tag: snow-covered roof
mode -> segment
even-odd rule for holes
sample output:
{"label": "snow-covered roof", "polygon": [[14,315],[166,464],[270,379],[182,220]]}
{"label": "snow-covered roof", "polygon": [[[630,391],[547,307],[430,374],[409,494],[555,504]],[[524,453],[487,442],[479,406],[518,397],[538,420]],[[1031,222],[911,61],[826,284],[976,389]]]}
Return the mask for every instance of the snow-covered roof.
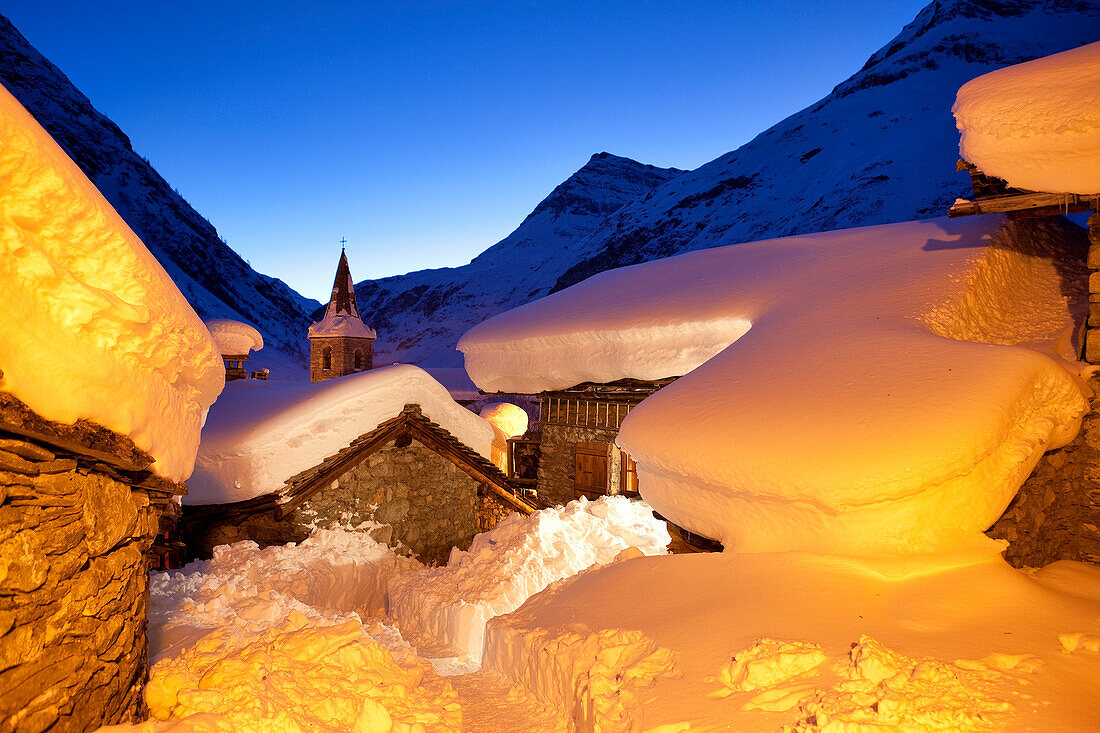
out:
{"label": "snow-covered roof", "polygon": [[247,355],[251,351],[260,351],[264,345],[262,336],[258,330],[245,323],[229,319],[211,319],[204,322],[214,340],[220,354],[225,355]]}
{"label": "snow-covered roof", "polygon": [[164,477],[181,481],[191,473],[203,415],[222,387],[225,371],[209,333],[162,267],[69,157],[6,90],[0,87],[0,302],[0,389],[13,394],[44,418],[66,424],[84,418],[129,437],[156,460],[151,468]]}
{"label": "snow-covered roof", "polygon": [[358,309],[354,291],[354,284],[351,276],[346,255],[342,250],[335,278],[331,296],[322,319],[308,327],[308,337],[338,336],[375,339],[378,335],[362,321]]}
{"label": "snow-covered roof", "polygon": [[285,480],[320,463],[381,423],[400,414],[407,403],[419,404],[424,414],[470,448],[489,459],[493,434],[491,425],[453,401],[445,388],[416,366],[396,365],[311,384],[243,381],[229,382],[222,396],[211,409],[202,433],[195,472],[188,484],[191,492],[183,499],[186,504],[216,504],[246,500],[282,489]]}
{"label": "snow-covered roof", "polygon": [[1051,344],[1073,332],[1071,308],[1085,305],[1081,233],[1055,222],[1007,222],[999,216],[958,221],[940,219],[822,233],[711,249],[603,273],[570,288],[491,319],[467,333],[459,343],[474,381],[485,391],[540,391],[591,381],[687,374],[636,406],[624,422],[617,442],[638,461],[641,494],[663,515],[684,527],[743,550],[816,548],[842,552],[905,551],[934,548],[951,537],[980,533],[999,516],[1042,452],[1073,437],[1086,404],[1076,381],[1051,354]]}
{"label": "snow-covered roof", "polygon": [[1011,186],[1036,191],[1085,194],[1100,193],[1100,41],[1064,52],[990,72],[967,83],[960,89],[953,109],[961,135],[960,150],[962,157],[989,175],[1005,179]]}

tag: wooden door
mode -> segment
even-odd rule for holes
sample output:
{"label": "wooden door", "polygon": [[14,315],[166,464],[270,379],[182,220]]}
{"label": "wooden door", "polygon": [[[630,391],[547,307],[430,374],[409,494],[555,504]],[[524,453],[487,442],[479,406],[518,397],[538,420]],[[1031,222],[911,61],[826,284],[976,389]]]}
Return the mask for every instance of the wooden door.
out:
{"label": "wooden door", "polygon": [[584,495],[590,499],[595,499],[608,494],[610,489],[610,459],[611,445],[606,443],[575,443],[575,474],[574,499]]}

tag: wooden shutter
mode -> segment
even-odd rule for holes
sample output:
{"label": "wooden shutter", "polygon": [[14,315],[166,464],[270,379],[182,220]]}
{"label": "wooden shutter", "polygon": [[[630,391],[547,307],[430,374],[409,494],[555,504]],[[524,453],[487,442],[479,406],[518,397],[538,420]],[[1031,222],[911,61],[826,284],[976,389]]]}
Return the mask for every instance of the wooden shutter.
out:
{"label": "wooden shutter", "polygon": [[610,453],[611,445],[606,443],[575,443],[575,478],[574,497],[586,496],[590,499],[595,499],[609,493],[610,485]]}
{"label": "wooden shutter", "polygon": [[639,496],[637,469],[635,461],[623,450],[621,456],[620,492],[629,497],[634,498]]}

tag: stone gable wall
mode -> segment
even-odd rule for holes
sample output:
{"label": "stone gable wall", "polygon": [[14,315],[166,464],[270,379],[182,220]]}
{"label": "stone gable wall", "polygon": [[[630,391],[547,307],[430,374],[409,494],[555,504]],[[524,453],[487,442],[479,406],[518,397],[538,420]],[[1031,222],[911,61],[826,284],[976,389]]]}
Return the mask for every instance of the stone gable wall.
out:
{"label": "stone gable wall", "polygon": [[146,554],[156,534],[160,512],[143,493],[102,474],[80,469],[72,458],[60,458],[40,446],[18,440],[0,439],[0,731],[92,731],[103,725],[131,722],[145,718],[142,688],[148,676],[146,625],[149,593]]}
{"label": "stone gable wall", "polygon": [[[1100,564],[1100,411],[1100,399],[1093,397],[1091,412],[1084,417],[1081,432],[1067,447],[1046,453],[1001,517],[985,534],[1010,541],[1004,557],[1015,566],[1043,566],[1060,558]],[[1100,394],[1100,379],[1092,379],[1089,386]]]}
{"label": "stone gable wall", "polygon": [[192,553],[208,558],[214,546],[249,539],[263,546],[304,540],[313,527],[354,526],[364,522],[373,522],[385,526],[368,530],[375,539],[399,550],[411,551],[424,562],[436,564],[445,563],[452,547],[466,548],[479,529],[478,504],[479,483],[451,462],[413,440],[408,447],[401,448],[391,445],[378,451],[337,479],[337,485],[320,491],[283,520],[276,520],[273,512],[258,513],[237,524],[224,521],[188,522],[187,539]]}
{"label": "stone gable wall", "polygon": [[[342,337],[312,337],[310,355],[310,382],[318,382],[373,368],[373,339]],[[323,352],[325,347],[332,348],[332,369],[323,370]],[[354,366],[354,354],[357,349],[363,353],[364,365],[362,369],[356,370]]]}
{"label": "stone gable wall", "polygon": [[540,458],[537,487],[539,503],[545,507],[568,503],[574,499],[575,463],[575,442],[592,442],[607,443],[611,445],[610,468],[611,493],[618,493],[620,483],[621,463],[621,451],[613,444],[618,432],[610,429],[543,424],[541,431]]}

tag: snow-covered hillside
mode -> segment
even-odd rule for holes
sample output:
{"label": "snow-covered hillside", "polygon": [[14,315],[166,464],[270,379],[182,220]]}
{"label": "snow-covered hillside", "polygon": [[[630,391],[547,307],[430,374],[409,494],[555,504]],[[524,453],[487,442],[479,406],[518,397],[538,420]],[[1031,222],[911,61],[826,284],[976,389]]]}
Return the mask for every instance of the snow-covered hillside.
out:
{"label": "snow-covered hillside", "polygon": [[[950,109],[960,85],[990,70],[1086,44],[1100,37],[1100,4],[1073,0],[940,0],[932,3],[853,75],[820,101],[772,127],[747,144],[681,176],[666,172],[659,188],[650,184],[627,201],[630,187],[618,186],[610,196],[608,190],[625,166],[619,158],[594,159],[545,200],[515,232],[466,266],[361,283],[356,290],[368,319],[378,328],[382,360],[406,359],[431,364],[459,363],[453,348],[457,335],[485,318],[608,269],[698,249],[794,234],[942,216],[955,197],[968,193],[968,177],[955,172],[959,136]],[[560,193],[580,207],[587,197],[609,203],[602,211],[616,210],[594,227],[601,210],[591,208],[571,227],[550,216]]]}
{"label": "snow-covered hillside", "polygon": [[425,270],[359,284],[355,290],[363,318],[379,332],[375,348],[375,363],[407,361],[436,366],[460,366],[462,357],[453,349],[462,333],[480,321],[548,293],[558,277],[584,254],[578,247],[606,217],[631,200],[646,196],[661,184],[684,173],[677,169],[663,169],[600,152],[544,199],[514,232],[463,267]]}
{"label": "snow-covered hillside", "polygon": [[5,16],[0,15],[0,81],[39,122],[82,170],[168,272],[201,318],[227,318],[249,322],[260,329],[269,347],[295,357],[306,353],[305,335],[311,313],[319,303],[306,299],[279,280],[256,272],[220,239],[215,228],[191,207],[143,158],[133,151],[128,137],[110,120],[100,113],[60,70],[34,49]]}
{"label": "snow-covered hillside", "polygon": [[605,221],[582,247],[588,254],[560,278],[554,290],[564,288],[600,271],[688,251],[779,236],[942,216],[956,196],[968,194],[968,177],[955,172],[959,138],[951,111],[957,89],[966,81],[992,70],[1082,45],[1100,38],[1100,4],[1067,0],[937,0],[924,8],[912,23],[868,60],[864,67],[820,101],[767,130],[747,144],[663,186],[648,200],[636,200]]}

